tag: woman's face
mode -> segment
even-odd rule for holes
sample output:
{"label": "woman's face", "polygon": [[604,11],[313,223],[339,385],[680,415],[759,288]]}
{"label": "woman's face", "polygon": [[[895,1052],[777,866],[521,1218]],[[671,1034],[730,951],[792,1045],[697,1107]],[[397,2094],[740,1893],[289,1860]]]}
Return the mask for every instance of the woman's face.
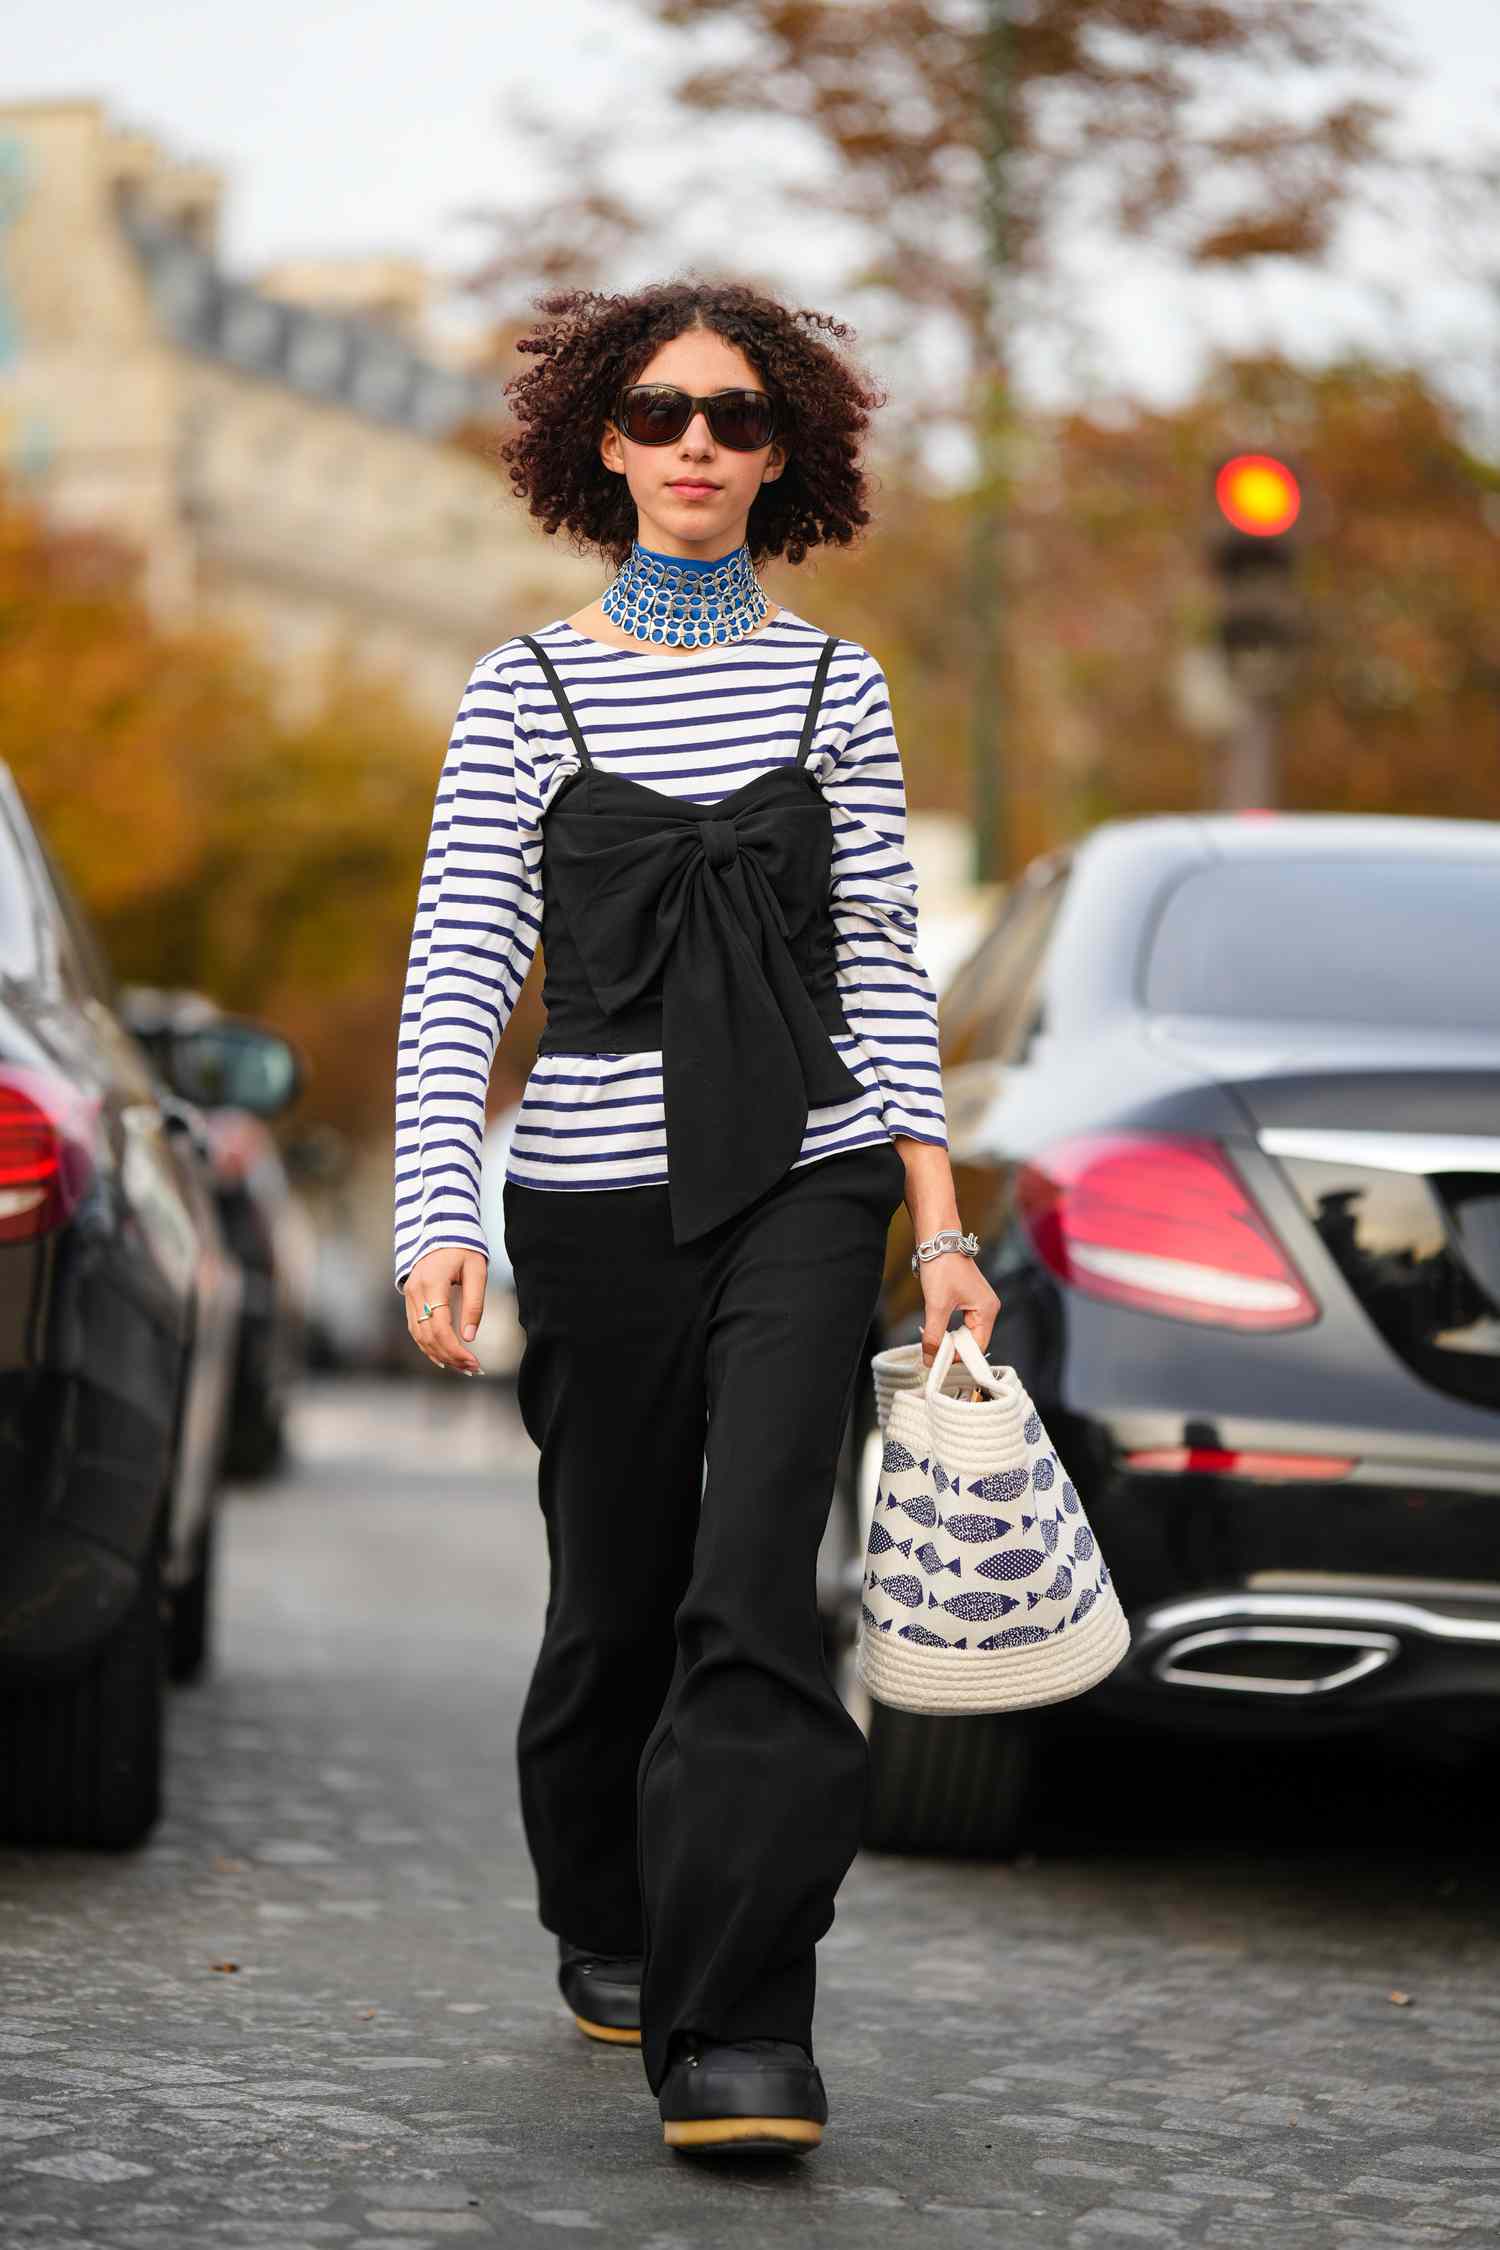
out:
{"label": "woman's face", "polygon": [[[633,443],[609,422],[600,443],[605,466],[624,476],[638,511],[640,544],[668,553],[709,558],[730,552],[745,540],[750,507],[762,483],[780,476],[786,456],[778,440],[752,453],[740,452],[718,445],[700,408],[677,440],[656,446]],[[715,333],[690,329],[660,347],[634,381],[671,384],[699,397],[725,389],[768,388],[744,354]]]}

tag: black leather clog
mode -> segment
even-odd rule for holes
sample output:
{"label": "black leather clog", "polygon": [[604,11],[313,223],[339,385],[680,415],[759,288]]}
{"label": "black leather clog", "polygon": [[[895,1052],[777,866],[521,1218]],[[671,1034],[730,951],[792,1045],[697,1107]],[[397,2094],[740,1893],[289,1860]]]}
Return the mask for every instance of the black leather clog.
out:
{"label": "black leather clog", "polygon": [[602,2042],[639,2047],[641,2040],[640,2013],[642,1957],[601,1955],[559,1940],[558,1986],[580,2029],[587,2037]]}
{"label": "black leather clog", "polygon": [[688,2154],[763,2153],[804,2154],[819,2145],[829,2113],[821,2073],[804,2048],[794,2042],[757,2038],[735,2043],[690,2042],[672,2059],[659,2091],[659,2107],[666,2144]]}

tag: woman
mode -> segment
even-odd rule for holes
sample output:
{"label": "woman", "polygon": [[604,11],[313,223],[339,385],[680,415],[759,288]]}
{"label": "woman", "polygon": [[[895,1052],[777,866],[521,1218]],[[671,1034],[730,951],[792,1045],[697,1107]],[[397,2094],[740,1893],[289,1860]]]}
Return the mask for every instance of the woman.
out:
{"label": "woman", "polygon": [[878,397],[835,348],[848,330],[743,287],[681,283],[620,295],[554,293],[520,349],[537,363],[510,382],[518,427],[503,453],[534,518],[617,567],[601,599],[483,656],[466,689],[440,780],[413,934],[398,1061],[396,1269],[413,1338],[435,1365],[471,1375],[487,1265],[477,1197],[484,1098],[495,1047],[541,936],[547,1025],[511,1142],[503,1198],[525,1346],[517,1395],[535,1444],[552,1575],[545,1629],[517,1738],[522,1810],[563,1996],[590,2037],[640,2045],[669,2143],[682,2149],[811,2148],[828,2116],[812,2045],[814,1952],[859,1839],[867,1751],[827,1677],[815,1608],[815,1568],[842,1433],[880,1282],[888,1223],[904,1194],[924,1252],[925,1356],[960,1310],[985,1345],[998,1307],[961,1236],[946,1148],[932,988],[915,952],[915,884],[905,854],[903,781],[882,668],[867,651],[766,600],[754,561],[849,541],[869,519],[856,447]]}

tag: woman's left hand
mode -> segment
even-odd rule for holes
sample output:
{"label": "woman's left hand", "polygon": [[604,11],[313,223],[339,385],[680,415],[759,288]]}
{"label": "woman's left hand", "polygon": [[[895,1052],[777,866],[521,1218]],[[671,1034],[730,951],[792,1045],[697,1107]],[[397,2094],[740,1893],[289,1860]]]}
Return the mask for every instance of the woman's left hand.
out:
{"label": "woman's left hand", "polygon": [[960,1309],[982,1351],[987,1348],[1001,1302],[973,1259],[952,1250],[923,1263],[919,1269],[925,1308],[921,1339],[924,1364],[930,1366],[953,1313]]}

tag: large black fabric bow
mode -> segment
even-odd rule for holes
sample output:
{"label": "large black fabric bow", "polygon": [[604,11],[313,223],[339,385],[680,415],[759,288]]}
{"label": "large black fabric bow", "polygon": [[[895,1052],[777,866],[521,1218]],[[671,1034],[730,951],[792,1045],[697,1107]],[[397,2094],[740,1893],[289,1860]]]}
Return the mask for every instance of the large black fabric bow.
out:
{"label": "large black fabric bow", "polygon": [[617,777],[591,775],[592,807],[584,819],[549,822],[547,858],[594,996],[608,1016],[661,989],[670,1210],[675,1241],[689,1241],[738,1212],[778,1180],[800,1151],[809,1108],[853,1100],[864,1090],[835,1049],[790,950],[826,910],[832,841],[828,808],[799,775],[784,767],[761,777],[712,810],[645,792]]}

